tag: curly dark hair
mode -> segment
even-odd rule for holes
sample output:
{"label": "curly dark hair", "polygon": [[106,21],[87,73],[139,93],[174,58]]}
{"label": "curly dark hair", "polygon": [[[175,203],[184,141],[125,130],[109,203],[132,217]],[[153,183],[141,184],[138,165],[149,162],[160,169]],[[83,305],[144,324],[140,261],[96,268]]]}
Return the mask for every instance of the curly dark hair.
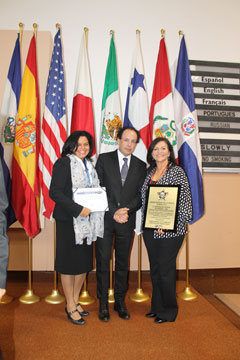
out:
{"label": "curly dark hair", "polygon": [[91,157],[93,149],[93,141],[92,137],[88,132],[80,130],[81,131],[76,131],[69,135],[63,146],[62,152],[61,155],[63,157],[68,155],[69,154],[73,154],[77,149],[78,145],[78,141],[79,137],[84,137],[82,136],[87,137],[90,148],[88,155],[85,157],[90,160],[91,160]]}
{"label": "curly dark hair", "polygon": [[147,161],[150,166],[149,165],[148,171],[151,171],[152,168],[156,166],[156,161],[153,159],[152,154],[153,150],[158,143],[162,141],[166,144],[170,153],[169,160],[168,158],[169,163],[176,165],[176,162],[172,145],[167,138],[161,137],[157,137],[159,138],[154,139],[150,145],[147,154]]}

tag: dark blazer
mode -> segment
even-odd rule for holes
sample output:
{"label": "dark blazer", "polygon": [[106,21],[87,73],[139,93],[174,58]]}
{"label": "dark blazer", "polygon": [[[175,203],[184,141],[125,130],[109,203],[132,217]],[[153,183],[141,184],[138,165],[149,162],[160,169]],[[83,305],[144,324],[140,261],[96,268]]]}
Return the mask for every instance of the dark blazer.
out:
{"label": "dark blazer", "polygon": [[109,206],[109,212],[106,212],[106,216],[113,216],[116,210],[125,207],[129,208],[129,215],[135,216],[136,211],[141,207],[141,190],[146,174],[146,164],[142,161],[133,155],[131,157],[130,165],[127,176],[123,187],[122,185],[117,150],[112,152],[100,154],[97,161],[96,168],[101,186],[106,188]]}
{"label": "dark blazer", "polygon": [[56,161],[53,167],[53,171],[49,194],[51,199],[56,203],[53,213],[53,217],[57,220],[66,221],[78,216],[84,207],[79,205],[72,200],[73,196],[72,189],[72,185],[70,164],[70,160],[68,156],[60,158]]}
{"label": "dark blazer", "polygon": [[5,213],[8,206],[8,201],[5,186],[3,174],[3,170],[1,160],[0,161],[0,288],[5,290],[6,286],[7,269],[8,261],[9,247],[7,233],[7,226],[6,213]]}

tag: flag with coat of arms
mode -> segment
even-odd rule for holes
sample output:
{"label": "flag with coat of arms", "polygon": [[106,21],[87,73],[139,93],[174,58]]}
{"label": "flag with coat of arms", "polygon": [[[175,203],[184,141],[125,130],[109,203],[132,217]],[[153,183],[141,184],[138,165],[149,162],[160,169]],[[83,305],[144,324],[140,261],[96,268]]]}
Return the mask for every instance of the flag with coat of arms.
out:
{"label": "flag with coat of arms", "polygon": [[0,158],[2,163],[5,185],[9,203],[6,213],[7,221],[7,225],[9,226],[16,221],[15,213],[11,204],[12,180],[12,169],[13,147],[15,137],[16,123],[21,87],[21,68],[20,45],[19,34],[18,34],[15,45],[10,64],[4,92],[0,114]]}
{"label": "flag with coat of arms", "polygon": [[102,107],[101,120],[102,128],[100,138],[100,149],[99,153],[103,153],[112,151],[118,148],[117,137],[118,130],[122,127],[122,116],[120,98],[118,82],[117,65],[116,53],[114,41],[114,36],[112,33],[110,44],[109,54],[106,72],[104,88],[102,102]]}
{"label": "flag with coat of arms", "polygon": [[38,215],[39,209],[39,192],[38,169],[39,141],[40,126],[39,111],[39,95],[37,69],[36,46],[36,40],[34,34],[29,47],[22,83],[16,127],[15,138],[13,153],[12,182],[12,202],[16,217],[24,228],[29,237],[33,238],[40,231]]}
{"label": "flag with coat of arms", "polygon": [[165,42],[165,38],[163,37],[160,42],[158,57],[156,65],[155,77],[152,98],[150,110],[150,129],[153,140],[158,137],[163,137],[167,138],[170,142],[172,144],[176,161],[178,158],[177,143],[176,126],[174,118],[174,110],[172,92],[170,76],[168,60],[167,52]]}
{"label": "flag with coat of arms", "polygon": [[186,173],[189,181],[192,196],[193,216],[192,221],[189,223],[192,224],[201,218],[204,212],[204,200],[202,176],[202,161],[198,126],[198,122],[191,77],[187,52],[185,41],[183,35],[181,41],[176,74],[174,98],[174,104],[176,124],[177,131],[179,164],[182,166]]}
{"label": "flag with coat of arms", "polygon": [[146,162],[146,158],[147,150],[150,144],[151,140],[149,124],[149,116],[148,101],[146,89],[146,84],[144,70],[143,60],[140,41],[140,33],[138,30],[136,37],[136,46],[135,51],[133,57],[129,83],[127,95],[126,105],[124,119],[124,126],[128,126],[133,127],[139,131],[140,135],[140,141],[137,145],[134,154],[136,156],[145,162]]}
{"label": "flag with coat of arms", "polygon": [[15,136],[17,115],[20,95],[22,78],[21,73],[21,67],[20,44],[19,35],[18,33],[9,68],[8,73],[0,114],[0,157],[2,164],[5,184],[9,205],[6,212],[7,224],[9,226],[17,220],[11,203],[12,185],[12,169],[13,147]]}

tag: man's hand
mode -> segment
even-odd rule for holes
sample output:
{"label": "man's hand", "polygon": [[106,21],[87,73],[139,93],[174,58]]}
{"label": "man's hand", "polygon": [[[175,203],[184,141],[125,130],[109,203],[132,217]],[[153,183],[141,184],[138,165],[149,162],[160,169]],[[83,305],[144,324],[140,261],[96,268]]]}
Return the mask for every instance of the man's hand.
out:
{"label": "man's hand", "polygon": [[129,218],[128,214],[129,208],[121,208],[117,210],[114,214],[113,219],[117,222],[121,224],[126,223],[128,220],[128,216]]}
{"label": "man's hand", "polygon": [[0,302],[3,296],[6,292],[6,289],[4,289],[0,288]]}
{"label": "man's hand", "polygon": [[87,208],[83,207],[82,211],[80,212],[80,216],[83,217],[87,217],[91,212],[91,210]]}

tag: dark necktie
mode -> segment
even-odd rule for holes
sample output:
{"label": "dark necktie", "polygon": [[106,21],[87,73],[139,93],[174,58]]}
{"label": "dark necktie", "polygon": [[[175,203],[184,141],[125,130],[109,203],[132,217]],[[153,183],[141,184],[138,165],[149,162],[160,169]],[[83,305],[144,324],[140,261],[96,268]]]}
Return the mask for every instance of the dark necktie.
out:
{"label": "dark necktie", "polygon": [[121,170],[121,175],[122,185],[124,185],[127,175],[128,171],[128,163],[127,165],[128,160],[127,158],[123,158],[124,163]]}

